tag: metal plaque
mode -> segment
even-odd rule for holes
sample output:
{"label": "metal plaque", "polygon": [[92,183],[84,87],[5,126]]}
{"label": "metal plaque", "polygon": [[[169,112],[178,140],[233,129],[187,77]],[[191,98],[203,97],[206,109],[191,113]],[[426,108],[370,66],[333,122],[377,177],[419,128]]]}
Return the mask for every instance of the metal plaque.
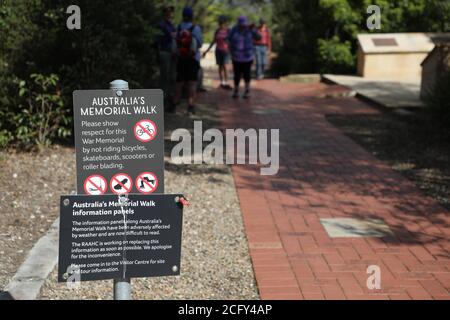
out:
{"label": "metal plaque", "polygon": [[59,282],[70,281],[70,277],[76,272],[80,281],[138,277],[151,277],[180,275],[180,267],[183,205],[179,201],[181,195],[170,194],[166,195],[159,194],[147,195],[132,194],[127,196],[109,195],[90,196],[84,195],[77,195],[61,196],[58,277]]}

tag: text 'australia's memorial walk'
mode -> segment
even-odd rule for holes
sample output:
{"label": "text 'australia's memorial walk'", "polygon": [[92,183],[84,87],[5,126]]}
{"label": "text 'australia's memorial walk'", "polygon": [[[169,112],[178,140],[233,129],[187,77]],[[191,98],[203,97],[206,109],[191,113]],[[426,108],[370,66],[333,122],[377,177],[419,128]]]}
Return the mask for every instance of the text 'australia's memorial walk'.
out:
{"label": "text 'australia's memorial walk'", "polygon": [[86,194],[90,195],[144,193],[164,193],[164,135],[163,92],[158,89],[136,89],[121,91],[120,97],[114,90],[82,90],[73,92],[75,138],[77,165],[77,190],[79,194]]}
{"label": "text 'australia's memorial walk'", "polygon": [[180,269],[183,206],[178,200],[182,195],[144,195],[132,194],[122,202],[116,195],[106,195],[94,197],[83,195],[61,196],[60,235],[58,281],[66,281],[69,270],[76,267],[79,271],[80,281],[133,277],[174,276],[179,275]]}

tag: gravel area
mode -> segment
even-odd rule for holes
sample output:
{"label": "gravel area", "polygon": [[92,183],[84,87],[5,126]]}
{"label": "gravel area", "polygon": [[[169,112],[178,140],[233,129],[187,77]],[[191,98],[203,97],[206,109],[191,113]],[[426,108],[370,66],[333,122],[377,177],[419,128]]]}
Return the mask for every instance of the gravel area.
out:
{"label": "gravel area", "polygon": [[55,147],[39,153],[21,153],[13,151],[0,151],[0,165],[1,169],[0,184],[0,291],[5,287],[20,265],[24,261],[27,254],[37,240],[46,233],[49,227],[57,217],[59,213],[59,195],[75,192],[75,156],[73,148]]}
{"label": "gravel area", "polygon": [[[259,299],[251,263],[239,205],[230,169],[226,166],[198,165],[174,165],[169,162],[169,157],[166,157],[166,167],[165,177],[166,193],[183,193],[192,204],[184,210],[181,276],[177,277],[147,278],[132,278],[133,299]],[[60,284],[56,282],[57,276],[56,267],[42,288],[39,299],[112,299],[112,280],[104,281],[83,282],[78,290],[68,289],[64,283]],[[167,116],[165,124],[166,128],[166,156],[171,153],[170,132],[177,127],[193,128],[193,119],[185,116],[184,107],[176,115]],[[196,118],[203,119],[203,129],[220,126],[212,104],[199,104]],[[74,183],[75,176],[68,179]],[[65,150],[69,153],[73,155],[73,150]],[[73,157],[71,165],[76,161]]]}
{"label": "gravel area", "polygon": [[[184,212],[183,239],[181,271],[181,276],[177,277],[151,278],[136,278],[132,279],[134,299],[258,299],[251,263],[248,255],[247,242],[244,235],[239,207],[233,185],[233,181],[228,168],[224,167],[204,167],[200,170],[183,166],[176,170],[166,172],[166,193],[184,192],[191,204]],[[41,299],[112,299],[112,281],[81,282],[81,288],[77,291],[68,289],[65,284],[57,284],[56,279],[56,269],[48,279],[41,292]]]}

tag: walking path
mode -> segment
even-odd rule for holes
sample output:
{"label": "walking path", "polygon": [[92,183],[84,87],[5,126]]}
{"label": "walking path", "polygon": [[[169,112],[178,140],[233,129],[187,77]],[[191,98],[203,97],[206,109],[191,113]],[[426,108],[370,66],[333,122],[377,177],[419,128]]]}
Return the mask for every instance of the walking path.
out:
{"label": "walking path", "polygon": [[[234,165],[232,169],[240,203],[253,266],[261,299],[449,299],[450,279],[449,237],[450,233],[448,212],[420,192],[413,183],[393,171],[325,120],[324,114],[339,113],[350,114],[378,112],[355,98],[330,98],[329,91],[337,88],[323,84],[305,84],[283,83],[273,80],[266,80],[255,83],[250,102],[230,99],[228,92],[215,90],[208,93],[209,99],[218,101],[224,128],[280,128],[280,171],[275,176],[260,176],[258,166]],[[369,290],[366,285],[369,275],[366,269],[371,265],[378,265],[381,271],[381,289]]]}

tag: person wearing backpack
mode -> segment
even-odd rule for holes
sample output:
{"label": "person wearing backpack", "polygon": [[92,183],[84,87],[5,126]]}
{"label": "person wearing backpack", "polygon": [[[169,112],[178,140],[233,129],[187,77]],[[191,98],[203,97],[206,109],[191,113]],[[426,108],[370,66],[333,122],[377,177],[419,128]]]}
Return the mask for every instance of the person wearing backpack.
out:
{"label": "person wearing backpack", "polygon": [[230,61],[230,57],[229,48],[227,40],[230,30],[227,25],[227,16],[219,16],[219,28],[215,31],[213,40],[207,50],[204,52],[203,57],[210,51],[214,44],[216,44],[215,54],[216,58],[216,63],[218,67],[220,82],[220,87],[224,89],[231,89],[228,83],[228,77],[227,66]]}
{"label": "person wearing backpack", "polygon": [[193,10],[189,7],[185,7],[182,14],[183,20],[181,24],[177,27],[176,41],[177,63],[177,81],[176,90],[175,105],[179,103],[181,99],[182,91],[184,85],[187,85],[188,89],[188,113],[195,114],[195,109],[194,104],[196,93],[196,86],[200,64],[200,60],[201,56],[200,51],[203,41],[201,28],[193,23]]}
{"label": "person wearing backpack", "polygon": [[249,25],[247,17],[243,16],[239,16],[237,25],[233,27],[229,34],[228,39],[233,64],[234,78],[234,91],[232,97],[237,99],[239,96],[239,87],[241,79],[243,78],[245,83],[245,91],[243,96],[244,100],[250,98],[251,67],[254,59],[254,53],[253,40],[260,40],[260,36],[253,25]]}

